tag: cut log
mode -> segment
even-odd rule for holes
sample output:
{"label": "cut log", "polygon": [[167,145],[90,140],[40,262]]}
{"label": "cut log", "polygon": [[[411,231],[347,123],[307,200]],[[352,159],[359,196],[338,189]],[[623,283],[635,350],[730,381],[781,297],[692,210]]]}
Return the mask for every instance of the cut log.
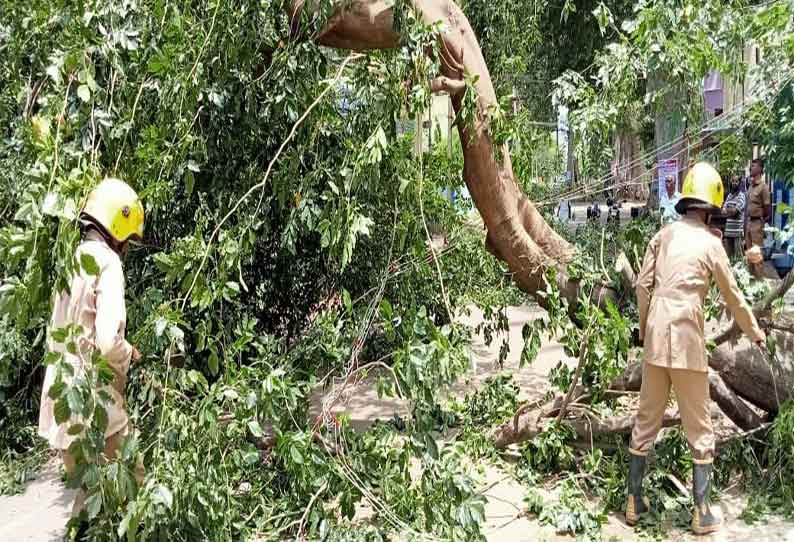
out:
{"label": "cut log", "polygon": [[[548,425],[554,421],[548,410],[538,409],[533,411],[527,412],[497,428],[492,435],[492,440],[496,449],[503,449],[512,444],[531,440],[545,430]],[[579,440],[588,441],[593,438],[610,434],[627,434],[632,431],[635,416],[632,414],[605,418],[587,415],[573,419],[566,419],[565,423],[573,429]],[[661,427],[671,427],[681,424],[680,416],[676,410],[667,410],[664,415]],[[720,415],[717,410],[712,410],[712,418]]]}
{"label": "cut log", "polygon": [[794,334],[774,330],[772,334],[777,342],[777,359],[772,359],[744,338],[732,343],[725,343],[713,351],[709,361],[709,366],[719,373],[726,385],[741,398],[768,412],[774,413],[778,411],[779,405],[788,400],[794,399]]}
{"label": "cut log", "polygon": [[[711,398],[736,425],[745,430],[750,430],[760,425],[764,420],[749,407],[733,390],[728,387],[719,374],[712,372],[709,376]],[[642,382],[642,362],[630,365],[619,378],[612,383],[609,390],[618,391],[640,391]]]}
{"label": "cut log", "polygon": [[643,362],[636,362],[631,364],[626,368],[621,376],[614,380],[610,386],[610,390],[621,391],[640,391],[642,380],[642,370]]}
{"label": "cut log", "polygon": [[718,373],[713,372],[709,374],[709,385],[711,398],[720,408],[737,426],[746,431],[754,429],[762,425],[764,420],[728,387]]}
{"label": "cut log", "polygon": [[[777,360],[773,363],[746,339],[733,343],[725,343],[716,349],[710,358],[710,365],[718,374],[710,374],[710,389],[712,398],[731,420],[744,430],[753,430],[766,421],[751,409],[743,400],[768,412],[775,413],[784,401],[794,399],[794,334],[774,330],[773,334],[778,344]],[[500,426],[492,435],[495,446],[500,449],[514,443],[526,441],[538,435],[558,412],[563,399],[558,396],[548,407],[518,413],[511,421]],[[633,415],[603,420],[595,418],[587,419],[567,420],[579,437],[584,439],[609,433],[628,433],[633,425]],[[639,391],[642,383],[642,363],[632,363],[609,388],[614,391]],[[676,417],[669,413],[665,415],[665,426],[675,425]],[[583,393],[582,388],[575,393]]]}

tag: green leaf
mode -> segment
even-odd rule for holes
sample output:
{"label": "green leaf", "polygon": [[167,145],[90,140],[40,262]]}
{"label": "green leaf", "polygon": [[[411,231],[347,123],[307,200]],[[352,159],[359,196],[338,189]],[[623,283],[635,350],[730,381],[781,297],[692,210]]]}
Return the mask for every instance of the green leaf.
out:
{"label": "green leaf", "polygon": [[300,465],[304,463],[304,459],[300,451],[297,446],[292,446],[290,450],[290,452],[292,459],[295,463]]}
{"label": "green leaf", "polygon": [[119,538],[123,538],[126,533],[127,542],[135,542],[137,537],[137,531],[139,522],[139,518],[137,512],[137,502],[130,502],[125,515],[118,527],[117,533]]}
{"label": "green leaf", "polygon": [[103,500],[102,499],[102,493],[98,491],[88,497],[85,503],[85,507],[87,512],[89,521],[95,518],[99,513],[101,509]]}
{"label": "green leaf", "polygon": [[54,412],[56,423],[61,424],[65,423],[71,416],[71,412],[68,401],[66,396],[61,396],[56,402],[54,408]]}
{"label": "green leaf", "polygon": [[264,437],[264,433],[258,421],[254,420],[249,422],[248,423],[248,427],[251,432],[255,437],[260,438]]}
{"label": "green leaf", "polygon": [[138,438],[137,433],[133,433],[124,438],[121,448],[121,456],[122,460],[128,462],[132,460],[138,452],[139,442]]}
{"label": "green leaf", "polygon": [[185,174],[185,192],[189,197],[192,193],[194,188],[195,182],[195,177],[192,171],[187,171]]}
{"label": "green leaf", "polygon": [[217,375],[219,371],[219,359],[217,354],[213,349],[210,353],[208,360],[208,366],[210,371],[213,376]]}
{"label": "green leaf", "polygon": [[540,350],[541,344],[541,339],[540,332],[534,324],[528,323],[523,326],[522,333],[524,340],[524,346],[522,350],[520,361],[520,367],[532,364],[535,360]]}
{"label": "green leaf", "polygon": [[62,394],[66,387],[65,383],[61,380],[57,380],[53,384],[48,391],[48,396],[52,399],[57,400]]}
{"label": "green leaf", "polygon": [[115,375],[106,360],[102,359],[97,363],[97,372],[98,380],[100,384],[108,384],[112,383],[115,378]]}
{"label": "green leaf", "polygon": [[[131,501],[135,498],[137,491],[137,482],[130,474],[129,470],[121,465],[118,471],[116,480],[120,491],[122,495],[126,496],[127,500]],[[115,465],[119,465],[117,462]]]}
{"label": "green leaf", "polygon": [[53,365],[62,359],[62,354],[58,352],[48,351],[45,355],[41,363],[46,366]]}
{"label": "green leaf", "polygon": [[170,490],[166,487],[162,485],[158,485],[155,489],[153,493],[152,498],[153,502],[157,504],[161,504],[167,508],[167,509],[171,509],[173,505],[173,496]]}
{"label": "green leaf", "polygon": [[161,337],[168,325],[168,321],[164,318],[161,317],[156,319],[155,324],[155,334],[157,337]]}
{"label": "green leaf", "polygon": [[346,289],[343,289],[342,294],[342,298],[343,304],[347,312],[350,313],[352,312],[352,302],[351,297],[349,293]]}
{"label": "green leaf", "polygon": [[561,19],[563,22],[567,22],[569,15],[570,15],[576,12],[576,5],[574,0],[565,0],[561,14]]}
{"label": "green leaf", "polygon": [[69,427],[69,428],[67,432],[68,435],[73,436],[82,433],[85,428],[86,427],[82,424],[74,424]]}
{"label": "green leaf", "polygon": [[83,84],[78,87],[77,92],[78,97],[84,102],[89,102],[91,97],[91,93],[90,89],[87,84]]}
{"label": "green leaf", "polygon": [[438,459],[439,455],[439,452],[437,444],[435,440],[429,433],[424,433],[424,440],[425,446],[429,455],[434,459]]}
{"label": "green leaf", "polygon": [[596,8],[592,12],[596,19],[598,23],[600,32],[601,32],[602,36],[605,34],[612,19],[612,15],[610,11],[606,5],[601,1]]}
{"label": "green leaf", "polygon": [[245,453],[243,457],[243,461],[246,465],[250,466],[255,464],[259,462],[260,458],[260,453],[255,450],[250,450]]}
{"label": "green leaf", "polygon": [[53,340],[57,343],[64,343],[68,336],[68,332],[67,328],[58,328],[51,331],[51,336]]}
{"label": "green leaf", "polygon": [[54,64],[47,67],[45,71],[56,84],[60,84],[62,82],[62,78],[60,69],[61,65]]}
{"label": "green leaf", "polygon": [[391,303],[385,298],[381,300],[380,309],[380,313],[383,320],[387,321],[391,321],[393,317],[393,309]]}
{"label": "green leaf", "polygon": [[87,253],[82,253],[80,257],[80,263],[82,268],[86,273],[91,276],[96,276],[100,273],[100,269],[94,257]]}
{"label": "green leaf", "polygon": [[96,405],[94,412],[93,422],[95,427],[100,431],[103,432],[107,429],[108,423],[108,415],[106,409],[101,405]]}
{"label": "green leaf", "polygon": [[84,402],[83,397],[77,387],[73,386],[67,390],[66,396],[71,412],[80,413],[84,406]]}

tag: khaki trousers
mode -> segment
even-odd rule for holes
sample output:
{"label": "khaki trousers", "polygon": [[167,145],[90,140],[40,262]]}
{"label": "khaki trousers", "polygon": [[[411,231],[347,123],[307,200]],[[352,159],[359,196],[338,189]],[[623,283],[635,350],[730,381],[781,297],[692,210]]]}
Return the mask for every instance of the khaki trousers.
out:
{"label": "khaki trousers", "polygon": [[[763,248],[764,234],[764,227],[765,223],[761,220],[754,219],[750,219],[748,223],[748,229],[750,246],[758,246]],[[761,278],[764,276],[763,271],[763,264],[750,264],[750,269],[754,276]]]}
{"label": "khaki trousers", "polygon": [[[105,444],[104,455],[107,461],[111,461],[116,458],[124,438],[129,432],[128,425],[125,428],[107,438]],[[72,517],[77,518],[84,508],[87,495],[85,489],[81,487],[78,491],[73,504],[72,513]],[[62,450],[61,454],[65,470],[70,477],[76,468],[76,462],[74,457],[66,450]],[[145,471],[142,463],[140,460],[136,463],[135,472],[136,483],[141,486],[143,482]]]}
{"label": "khaki trousers", "polygon": [[713,457],[715,440],[710,413],[710,398],[708,373],[684,369],[671,369],[644,363],[639,409],[636,417],[631,439],[631,452],[637,455],[646,455],[651,449],[660,430],[670,392],[671,384],[675,391],[684,431],[692,452],[693,460],[697,463],[710,463]]}

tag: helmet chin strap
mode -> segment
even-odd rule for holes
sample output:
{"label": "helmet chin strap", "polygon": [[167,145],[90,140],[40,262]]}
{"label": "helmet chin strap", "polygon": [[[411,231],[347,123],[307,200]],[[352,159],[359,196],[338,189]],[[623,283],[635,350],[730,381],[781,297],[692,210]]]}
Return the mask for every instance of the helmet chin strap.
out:
{"label": "helmet chin strap", "polygon": [[711,223],[712,213],[709,212],[703,209],[695,208],[688,208],[685,215],[691,218],[696,218],[708,226]]}
{"label": "helmet chin strap", "polygon": [[86,215],[81,216],[81,223],[84,238],[89,231],[95,231],[102,237],[105,242],[122,260],[126,257],[128,250],[128,242],[120,242],[113,238],[102,225],[99,224]]}

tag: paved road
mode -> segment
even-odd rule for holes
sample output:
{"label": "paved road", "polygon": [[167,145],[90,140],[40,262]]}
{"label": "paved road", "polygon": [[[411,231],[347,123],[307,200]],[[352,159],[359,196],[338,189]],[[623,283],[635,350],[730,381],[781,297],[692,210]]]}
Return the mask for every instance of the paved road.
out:
{"label": "paved road", "polygon": [[[22,495],[0,498],[0,542],[54,542],[60,540],[71,506],[73,492],[65,489],[59,479],[59,464],[52,462],[41,474],[38,479],[30,483]],[[537,520],[527,518],[523,513],[523,500],[527,489],[499,467],[485,463],[480,473],[474,473],[487,498],[485,534],[491,542],[572,542],[573,537],[557,535],[551,527],[540,525]],[[518,363],[523,344],[521,331],[525,323],[541,317],[545,314],[535,306],[508,307],[510,352],[503,368],[511,371],[521,387],[523,398],[539,397],[548,389],[547,371],[559,362],[573,365],[576,361],[566,357],[559,342],[544,340],[537,360],[533,365],[519,370]],[[775,517],[751,527],[738,519],[745,505],[743,497],[734,491],[719,504],[723,514],[728,520],[726,529],[714,536],[696,538],[683,531],[669,530],[668,540],[694,542],[794,542],[794,524]],[[401,401],[378,398],[373,378],[350,388],[343,405],[336,409],[348,411],[355,427],[365,428],[377,418],[388,419],[395,414],[408,416],[408,405]],[[448,392],[461,398],[481,386],[485,379],[502,371],[496,361],[502,341],[496,340],[488,346],[480,334],[473,338],[471,351],[473,372]],[[642,541],[651,539],[626,526],[620,514],[611,514],[602,529],[603,541]],[[475,309],[462,319],[474,327],[482,321],[482,313]],[[318,413],[323,395],[319,390],[315,395],[312,412]],[[546,499],[555,499],[552,492],[544,492]],[[365,506],[358,511],[367,516]]]}
{"label": "paved road", "polygon": [[64,527],[69,518],[75,491],[65,489],[60,479],[60,463],[54,460],[47,464],[37,479],[28,484],[23,494],[10,497],[0,497],[0,542],[60,542],[64,535]]}

